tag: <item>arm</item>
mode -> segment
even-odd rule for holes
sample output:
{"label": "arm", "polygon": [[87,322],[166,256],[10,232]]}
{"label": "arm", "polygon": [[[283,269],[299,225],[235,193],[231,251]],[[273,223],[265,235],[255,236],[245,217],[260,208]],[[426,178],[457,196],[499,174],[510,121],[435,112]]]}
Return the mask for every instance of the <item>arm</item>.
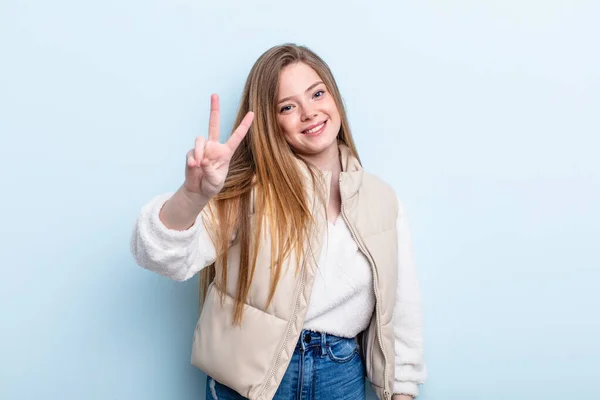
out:
{"label": "arm", "polygon": [[396,355],[395,368],[394,400],[400,400],[409,399],[418,395],[418,385],[424,383],[426,379],[426,370],[423,360],[423,322],[420,290],[413,258],[412,241],[407,217],[403,205],[399,200],[399,210],[397,223],[398,243],[398,278],[394,316],[395,350]]}
{"label": "arm", "polygon": [[[202,221],[202,213],[197,214],[194,218],[192,224],[184,222],[184,225],[192,225],[188,230],[169,229],[161,220],[162,215],[161,210],[166,210],[170,203],[176,209],[177,196],[167,194],[156,197],[143,207],[134,226],[130,243],[131,251],[137,263],[144,268],[175,280],[182,281],[189,279],[202,269],[215,261],[216,257],[216,251],[213,243]],[[181,216],[172,219],[181,221],[185,219],[185,210]]]}
{"label": "arm", "polygon": [[183,184],[164,205],[161,209],[159,215],[160,220],[167,228],[181,231],[189,229],[195,223],[197,218],[209,201],[208,198],[199,193],[193,193],[187,190]]}
{"label": "arm", "polygon": [[209,200],[222,190],[228,173],[232,156],[247,133],[255,114],[249,111],[225,144],[219,143],[219,126],[220,116],[218,95],[212,95],[209,123],[209,135],[208,142],[202,135],[196,138],[194,147],[186,154],[185,182],[175,194],[159,196],[146,205],[142,210],[134,227],[130,243],[131,250],[137,263],[147,269],[176,280],[187,280],[203,268],[214,262],[216,258],[215,247],[203,224],[203,211]]}

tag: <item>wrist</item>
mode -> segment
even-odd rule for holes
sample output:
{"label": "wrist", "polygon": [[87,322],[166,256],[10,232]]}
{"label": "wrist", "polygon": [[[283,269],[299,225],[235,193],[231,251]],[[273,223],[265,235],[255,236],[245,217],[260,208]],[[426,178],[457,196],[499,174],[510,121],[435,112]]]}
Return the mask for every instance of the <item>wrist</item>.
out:
{"label": "wrist", "polygon": [[159,219],[167,228],[180,231],[187,230],[193,226],[198,216],[209,201],[203,196],[198,194],[190,193],[182,186],[176,191],[170,199],[165,202],[159,212]]}
{"label": "wrist", "polygon": [[187,208],[196,209],[200,211],[207,205],[210,200],[211,199],[201,193],[193,192],[189,191],[183,184],[178,191],[180,195],[180,201],[182,201]]}

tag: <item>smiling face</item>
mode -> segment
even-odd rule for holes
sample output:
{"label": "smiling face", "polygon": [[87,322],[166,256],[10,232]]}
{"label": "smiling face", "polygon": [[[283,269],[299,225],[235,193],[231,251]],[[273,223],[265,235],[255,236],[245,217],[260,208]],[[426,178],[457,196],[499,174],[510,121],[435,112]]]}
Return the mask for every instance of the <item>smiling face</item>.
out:
{"label": "smiling face", "polygon": [[279,88],[276,108],[277,120],[286,141],[297,154],[306,158],[321,158],[325,156],[337,156],[337,137],[340,130],[341,120],[334,98],[315,70],[301,62],[286,66],[281,72],[279,78]]}

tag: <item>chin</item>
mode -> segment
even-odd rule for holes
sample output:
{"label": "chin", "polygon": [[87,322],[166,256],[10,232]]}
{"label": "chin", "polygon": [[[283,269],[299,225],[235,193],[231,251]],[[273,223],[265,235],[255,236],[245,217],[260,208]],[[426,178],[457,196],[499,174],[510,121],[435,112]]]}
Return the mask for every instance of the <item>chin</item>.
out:
{"label": "chin", "polygon": [[304,144],[300,146],[299,152],[306,154],[314,155],[318,155],[332,150],[332,148],[337,148],[338,146],[336,137],[334,137],[333,140],[327,140],[326,142],[316,143],[312,143]]}

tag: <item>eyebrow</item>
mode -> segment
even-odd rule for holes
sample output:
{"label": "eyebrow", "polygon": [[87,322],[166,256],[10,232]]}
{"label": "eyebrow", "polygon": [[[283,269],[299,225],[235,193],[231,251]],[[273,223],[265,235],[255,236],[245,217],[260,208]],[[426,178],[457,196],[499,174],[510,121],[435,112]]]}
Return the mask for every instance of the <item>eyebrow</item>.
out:
{"label": "eyebrow", "polygon": [[[306,89],[305,93],[308,92],[320,84],[324,84],[323,83],[322,81],[318,81],[310,86],[310,87]],[[280,100],[279,100],[277,104],[287,101],[293,98],[295,96],[289,96]]]}

